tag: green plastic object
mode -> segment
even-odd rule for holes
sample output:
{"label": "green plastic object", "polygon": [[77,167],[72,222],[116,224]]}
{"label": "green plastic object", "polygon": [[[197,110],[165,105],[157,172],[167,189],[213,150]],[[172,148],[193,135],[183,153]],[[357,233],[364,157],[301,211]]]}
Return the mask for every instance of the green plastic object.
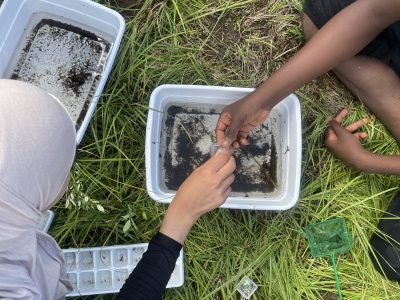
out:
{"label": "green plastic object", "polygon": [[335,218],[309,225],[305,228],[305,232],[311,252],[312,256],[317,257],[324,257],[328,256],[331,257],[335,276],[339,299],[342,299],[339,278],[337,272],[335,258],[335,254],[343,254],[349,252],[352,246],[352,238],[348,231],[345,220],[344,218]]}

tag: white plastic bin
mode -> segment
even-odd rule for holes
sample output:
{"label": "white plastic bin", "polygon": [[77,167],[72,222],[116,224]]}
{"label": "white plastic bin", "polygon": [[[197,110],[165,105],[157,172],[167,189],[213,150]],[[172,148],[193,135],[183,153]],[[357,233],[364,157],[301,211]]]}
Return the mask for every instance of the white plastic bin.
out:
{"label": "white plastic bin", "polygon": [[51,225],[55,215],[53,211],[49,210],[47,210],[47,211],[43,213],[39,219],[37,224],[37,228],[41,231],[46,232],[48,231]]}
{"label": "white plastic bin", "polygon": [[[101,61],[101,68],[93,72],[91,80],[88,85],[92,84],[93,88],[82,101],[85,104],[81,111],[86,110],[85,114],[80,116],[79,126],[77,126],[77,144],[79,144],[92,116],[109,74],[117,53],[123,34],[125,26],[125,22],[122,16],[116,12],[106,7],[88,0],[5,0],[0,9],[0,78],[10,78],[10,69],[17,65],[15,61],[23,49],[28,37],[29,33],[38,22],[40,18],[52,19],[81,29],[94,34],[104,39],[110,46],[107,53]],[[43,88],[55,96],[62,101],[61,97],[50,87],[39,81],[35,84]],[[52,62],[57,61],[57,57],[53,57],[47,54],[49,58]],[[51,61],[47,64],[51,67]]]}
{"label": "white plastic bin", "polygon": [[[145,163],[146,167],[146,185],[148,193],[152,199],[164,203],[170,203],[176,191],[166,188],[161,176],[162,168],[161,162],[162,126],[166,109],[172,104],[196,103],[203,104],[217,104],[226,105],[240,99],[250,93],[254,89],[246,88],[180,85],[163,85],[156,88],[152,93],[150,99],[146,133]],[[261,210],[288,210],[298,202],[301,172],[301,141],[301,116],[299,100],[295,95],[291,94],[277,105],[270,114],[276,113],[280,115],[281,119],[279,127],[280,133],[280,154],[281,160],[279,164],[279,185],[274,192],[256,196],[231,195],[222,207],[227,208]]]}
{"label": "white plastic bin", "polygon": [[[72,292],[67,295],[67,297],[111,293],[117,293],[119,291],[130,274],[140,260],[143,254],[147,250],[148,244],[143,242],[142,244],[122,245],[115,246],[73,249],[62,249],[67,266],[67,276],[74,288]],[[181,250],[180,255],[177,260],[175,268],[167,285],[167,288],[179,287],[183,285],[184,280],[183,251]]]}

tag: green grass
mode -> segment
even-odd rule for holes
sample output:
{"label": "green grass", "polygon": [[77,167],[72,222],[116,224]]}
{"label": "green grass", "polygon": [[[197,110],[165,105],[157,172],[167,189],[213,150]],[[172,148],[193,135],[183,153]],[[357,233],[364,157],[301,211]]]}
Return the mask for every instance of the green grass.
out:
{"label": "green grass", "polygon": [[[126,1],[99,1],[119,11],[126,17],[127,28],[119,54],[98,107],[77,153],[77,160],[72,169],[72,179],[68,193],[55,209],[57,216],[50,231],[62,247],[84,247],[147,242],[157,231],[167,207],[151,200],[145,191],[144,140],[149,95],[156,86],[165,83],[175,83],[254,87],[285,62],[303,43],[299,13],[303,2],[299,0],[214,0]],[[326,120],[342,106],[350,106],[352,118],[370,115],[359,102],[330,74],[312,82],[297,92],[302,104],[303,124],[303,154],[301,196],[298,206],[290,211],[275,213],[219,209],[202,217],[194,227],[185,244],[185,282],[184,287],[166,290],[165,299],[240,299],[234,288],[243,276],[247,275],[260,286],[251,299],[333,299],[336,291],[332,267],[328,259],[311,257],[303,230],[306,225],[332,217],[345,217],[354,241],[353,249],[349,254],[337,256],[338,270],[345,299],[399,299],[400,286],[385,279],[375,272],[369,258],[369,239],[381,214],[385,209],[398,186],[398,178],[393,176],[367,175],[352,169],[333,157],[323,145],[323,136],[326,129]],[[366,148],[382,153],[399,153],[398,145],[381,124],[373,118],[367,128],[371,137],[365,143]],[[93,297],[97,299],[110,299],[113,295]]]}

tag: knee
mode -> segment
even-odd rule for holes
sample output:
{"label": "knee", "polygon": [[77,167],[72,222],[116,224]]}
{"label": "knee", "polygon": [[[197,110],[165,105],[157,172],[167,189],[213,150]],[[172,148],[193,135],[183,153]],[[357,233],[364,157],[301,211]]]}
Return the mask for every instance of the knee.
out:
{"label": "knee", "polygon": [[318,30],[318,29],[311,19],[310,18],[304,11],[302,14],[302,23],[303,31],[306,41],[309,41],[315,34]]}

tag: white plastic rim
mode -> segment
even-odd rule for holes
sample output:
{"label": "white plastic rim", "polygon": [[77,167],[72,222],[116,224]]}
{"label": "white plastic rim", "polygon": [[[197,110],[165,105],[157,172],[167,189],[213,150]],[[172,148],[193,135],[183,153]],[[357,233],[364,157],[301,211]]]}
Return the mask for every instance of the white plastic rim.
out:
{"label": "white plastic rim", "polygon": [[[164,109],[171,103],[203,103],[222,104],[226,105],[242,98],[255,89],[248,88],[183,85],[161,85],[154,90],[150,97],[146,133],[145,155],[146,177],[146,186],[148,194],[153,200],[163,203],[171,203],[176,191],[167,190],[161,182],[159,148]],[[229,197],[221,207],[225,208],[259,210],[274,210],[281,211],[290,209],[298,202],[300,187],[302,147],[301,124],[301,115],[299,99],[292,93],[273,108],[278,110],[282,117],[282,167],[280,188],[276,192],[260,197]]]}
{"label": "white plastic rim", "polygon": [[51,225],[55,215],[53,211],[49,210],[48,210],[43,213],[42,214],[38,221],[37,226],[37,227],[40,231],[47,232],[48,232],[49,229]]}
{"label": "white plastic rim", "polygon": [[110,37],[111,48],[104,69],[93,98],[90,103],[85,116],[77,133],[76,142],[79,144],[85,132],[97,105],[98,100],[101,95],[115,59],[122,39],[125,28],[125,20],[120,14],[104,6],[89,0],[4,0],[0,10],[0,79],[6,70],[9,61],[19,43],[25,28],[30,20],[32,15],[39,12],[53,14],[83,25],[89,28],[94,28]]}

